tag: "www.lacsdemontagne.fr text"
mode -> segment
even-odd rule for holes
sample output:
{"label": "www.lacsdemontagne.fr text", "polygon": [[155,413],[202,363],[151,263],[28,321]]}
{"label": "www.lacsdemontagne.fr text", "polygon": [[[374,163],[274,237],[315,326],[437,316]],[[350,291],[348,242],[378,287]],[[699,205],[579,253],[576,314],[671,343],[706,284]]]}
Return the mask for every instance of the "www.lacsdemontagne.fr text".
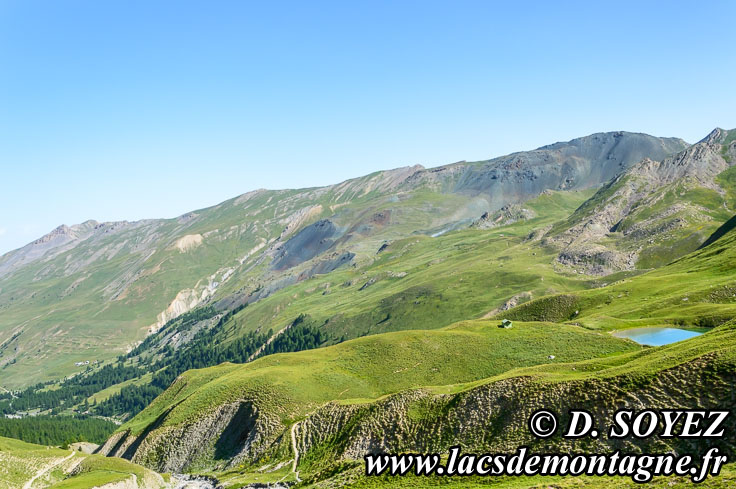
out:
{"label": "www.lacsdemontagne.fr text", "polygon": [[689,476],[693,482],[702,482],[708,476],[717,476],[728,457],[719,454],[718,448],[712,448],[700,457],[688,455],[661,454],[655,455],[614,452],[605,454],[534,454],[526,447],[520,447],[514,454],[482,454],[462,453],[460,446],[450,447],[446,462],[442,463],[441,454],[372,454],[364,456],[367,476],[375,476],[386,474],[397,476],[412,474],[420,476],[578,476],[618,476],[631,477],[634,482],[646,483],[656,476]]}

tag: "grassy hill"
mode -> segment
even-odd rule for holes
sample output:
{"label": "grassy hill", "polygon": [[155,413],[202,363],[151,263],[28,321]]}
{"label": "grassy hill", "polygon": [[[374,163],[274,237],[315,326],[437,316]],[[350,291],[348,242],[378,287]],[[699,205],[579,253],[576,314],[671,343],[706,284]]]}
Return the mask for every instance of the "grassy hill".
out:
{"label": "grassy hill", "polygon": [[[579,291],[591,287],[591,278],[569,273],[557,273],[552,262],[555,253],[529,237],[536,229],[547,226],[572,212],[591,192],[555,192],[542,195],[524,205],[538,213],[538,217],[490,230],[470,229],[448,233],[434,238],[421,235],[394,241],[377,255],[373,249],[371,261],[360,267],[347,267],[301,281],[250,304],[243,310],[227,317],[220,328],[212,328],[218,317],[186,325],[174,320],[149,338],[143,350],[125,361],[126,365],[149,369],[158,362],[166,359],[167,348],[186,358],[188,343],[198,331],[211,331],[218,348],[236,342],[250,333],[279,332],[304,314],[306,324],[318,328],[330,345],[352,337],[409,329],[436,329],[469,317],[484,317],[512,303],[561,291]],[[126,385],[144,385],[152,379],[145,369],[139,379],[131,379],[86,398],[89,405],[101,402],[120,391]],[[81,405],[85,399],[79,396],[74,404]]]}
{"label": "grassy hill", "polygon": [[[331,400],[368,401],[415,386],[428,386],[472,381],[500,374],[516,367],[546,363],[550,354],[563,363],[639,350],[633,343],[573,326],[548,323],[518,323],[511,329],[500,328],[497,320],[476,320],[458,323],[436,331],[407,331],[383,334],[352,340],[330,347],[294,353],[270,355],[245,365],[225,364],[207,369],[188,371],[177,381],[176,386],[160,397],[143,413],[124,426],[136,435],[165,413],[167,421],[160,427],[192,421],[218,406],[243,395],[265,396],[265,386],[275,386],[275,390],[264,401],[279,412],[284,423],[304,415],[306,409]],[[173,405],[181,406],[167,411]]]}
{"label": "grassy hill", "polygon": [[[722,324],[736,316],[735,254],[734,249],[736,235],[733,230],[722,235],[720,230],[716,230],[714,236],[722,236],[709,245],[657,270],[632,278],[620,280],[604,288],[589,290],[573,294],[555,295],[530,301],[509,312],[507,317],[525,320],[544,320],[576,323],[590,329],[609,330],[648,325],[701,326],[710,327]],[[724,228],[730,227],[730,223],[725,223]]]}
{"label": "grassy hill", "polygon": [[72,453],[68,450],[64,450],[32,444],[13,439],[0,437],[0,481],[0,485],[5,488],[21,488],[25,482],[29,480],[41,469],[51,463],[62,460]]}
{"label": "grassy hill", "polygon": [[130,488],[152,489],[163,488],[167,485],[162,477],[150,470],[125,460],[105,457],[51,447],[32,444],[13,439],[0,437],[0,487],[4,489],[20,489],[24,487],[35,489],[49,488],[80,489],[103,488],[107,485],[131,480]]}

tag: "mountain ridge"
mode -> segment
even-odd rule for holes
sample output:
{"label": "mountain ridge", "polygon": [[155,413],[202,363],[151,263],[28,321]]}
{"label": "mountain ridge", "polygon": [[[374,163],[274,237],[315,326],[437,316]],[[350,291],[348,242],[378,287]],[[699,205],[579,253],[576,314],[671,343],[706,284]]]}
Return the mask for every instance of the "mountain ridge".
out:
{"label": "mountain ridge", "polygon": [[[389,174],[411,172],[411,176],[420,172],[437,173],[456,166],[465,165],[478,165],[502,162],[507,159],[522,155],[539,151],[556,150],[571,146],[575,146],[587,140],[610,136],[617,138],[623,135],[639,136],[661,140],[675,146],[679,145],[684,146],[689,145],[683,139],[674,137],[659,137],[651,136],[645,133],[622,131],[612,131],[594,133],[567,141],[563,141],[541,146],[532,150],[519,151],[485,160],[469,162],[465,160],[433,167],[425,167],[419,164],[377,171],[364,176],[351,178],[337,183],[314,187],[270,189],[262,188],[251,190],[214,205],[187,212],[171,218],[145,218],[133,221],[124,220],[120,221],[98,221],[94,219],[89,219],[81,223],[69,225],[63,223],[39,238],[30,242],[25,245],[0,255],[0,261],[7,255],[18,251],[30,245],[38,244],[51,239],[57,235],[73,235],[79,230],[92,226],[96,228],[119,225],[132,225],[154,221],[181,220],[192,216],[199,212],[215,208],[231,200],[239,201],[264,192],[279,192],[302,191],[344,186],[371,175],[380,174]],[[716,128],[713,133],[722,129]]]}
{"label": "mountain ridge", "polygon": [[[39,369],[48,364],[58,364],[46,374],[56,379],[75,371],[73,363],[94,359],[104,360],[127,351],[169,321],[195,307],[211,302],[225,308],[263,300],[280,290],[333,270],[351,268],[359,270],[375,261],[375,251],[384,245],[411,236],[435,236],[468,226],[484,213],[534,198],[546,190],[573,192],[602,184],[605,179],[636,164],[644,155],[662,159],[686,146],[681,140],[618,131],[591,135],[533,150],[470,163],[456,163],[428,169],[417,165],[381,171],[328,186],[305,189],[251,191],[207,208],[192,211],[171,219],[149,219],[132,222],[98,223],[92,220],[77,226],[57,228],[59,236],[44,243],[29,244],[0,258],[0,342],[10,341],[0,362],[6,373],[18,370],[21,359]],[[292,252],[305,247],[291,240],[302,231],[305,244],[318,237],[308,227],[323,219],[331,230],[329,238],[309,255]],[[94,342],[85,338],[90,330],[99,337]],[[284,265],[272,266],[280,255]]]}

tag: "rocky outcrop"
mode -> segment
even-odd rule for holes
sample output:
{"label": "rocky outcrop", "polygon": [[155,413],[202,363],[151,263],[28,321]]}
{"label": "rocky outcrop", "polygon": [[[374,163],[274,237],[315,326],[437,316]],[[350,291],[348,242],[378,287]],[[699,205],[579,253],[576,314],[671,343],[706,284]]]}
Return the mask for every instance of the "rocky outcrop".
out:
{"label": "rocky outcrop", "polygon": [[230,279],[234,270],[233,268],[222,268],[205,279],[196,283],[192,289],[186,289],[178,292],[176,296],[171,302],[166,309],[158,314],[156,321],[148,327],[148,334],[152,334],[157,332],[168,322],[191,310],[208,299],[213,296],[219,287]]}
{"label": "rocky outcrop", "polygon": [[722,145],[717,141],[717,129],[709,137],[673,156],[660,161],[647,157],[629,171],[631,175],[643,177],[653,186],[661,186],[688,177],[698,182],[701,186],[718,190],[719,188],[715,182],[715,177],[729,167],[729,163],[724,158],[722,152]]}
{"label": "rocky outcrop", "polygon": [[518,221],[532,219],[536,215],[532,210],[519,205],[506,205],[494,213],[486,212],[478,219],[471,224],[470,228],[485,229],[490,229],[496,227],[508,225]]}
{"label": "rocky outcrop", "polygon": [[557,257],[557,261],[561,264],[580,269],[585,270],[586,273],[594,275],[606,275],[616,271],[627,270],[634,270],[639,255],[635,252],[630,252],[626,253],[609,249],[601,245],[593,244],[584,245],[580,244],[577,246],[571,246],[561,251]]}

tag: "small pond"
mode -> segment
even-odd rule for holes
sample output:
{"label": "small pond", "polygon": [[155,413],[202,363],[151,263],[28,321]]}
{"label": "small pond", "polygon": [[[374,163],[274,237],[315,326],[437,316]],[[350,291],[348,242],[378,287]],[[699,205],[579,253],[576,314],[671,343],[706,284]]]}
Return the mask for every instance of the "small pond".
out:
{"label": "small pond", "polygon": [[644,328],[637,328],[615,331],[612,334],[617,337],[624,338],[628,338],[640,344],[651,346],[661,346],[689,339],[703,334],[707,329],[702,328],[690,329],[684,329],[665,327],[646,327]]}

